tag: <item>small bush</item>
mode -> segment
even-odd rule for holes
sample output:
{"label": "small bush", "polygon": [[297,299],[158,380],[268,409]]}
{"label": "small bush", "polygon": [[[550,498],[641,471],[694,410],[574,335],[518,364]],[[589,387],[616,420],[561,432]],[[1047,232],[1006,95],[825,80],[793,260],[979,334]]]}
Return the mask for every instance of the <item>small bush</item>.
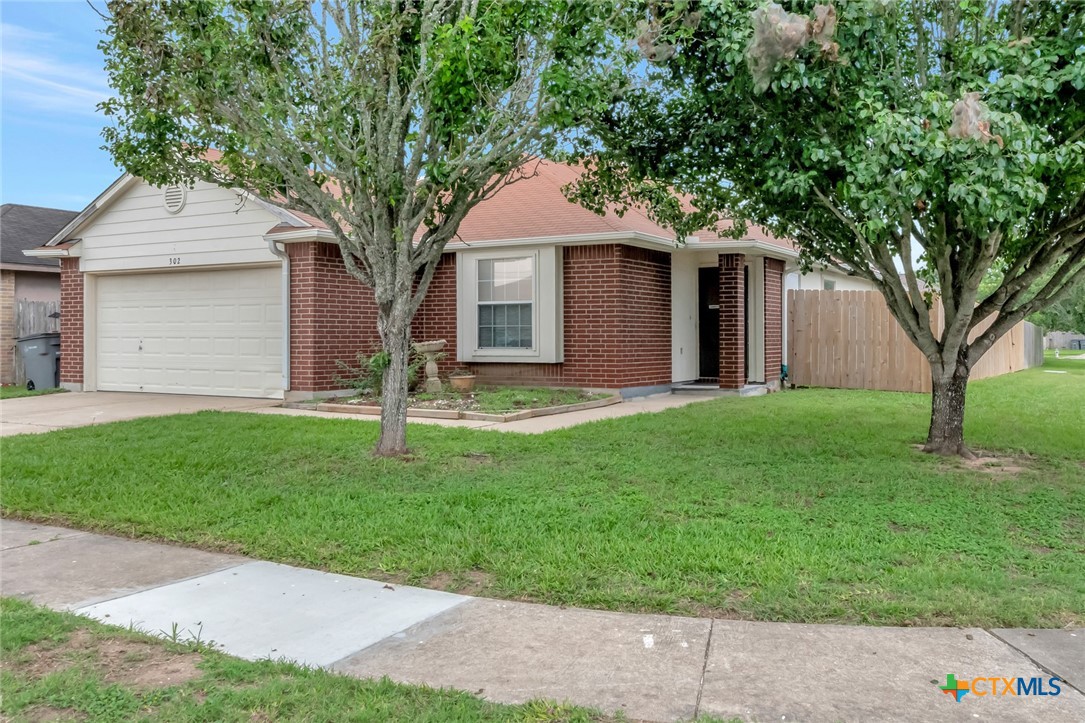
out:
{"label": "small bush", "polygon": [[[359,395],[371,395],[379,397],[382,393],[384,375],[391,362],[390,354],[378,345],[370,354],[359,350],[354,365],[342,360],[336,360],[336,365],[340,371],[333,379],[335,383],[352,390]],[[425,356],[412,349],[409,359],[408,370],[408,391],[415,391],[423,380],[424,369],[426,361]]]}

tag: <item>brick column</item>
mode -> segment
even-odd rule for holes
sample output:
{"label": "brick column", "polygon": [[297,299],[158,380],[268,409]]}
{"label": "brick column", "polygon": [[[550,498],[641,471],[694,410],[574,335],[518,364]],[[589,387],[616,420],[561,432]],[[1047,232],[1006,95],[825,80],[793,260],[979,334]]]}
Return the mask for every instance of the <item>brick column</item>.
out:
{"label": "brick column", "polygon": [[81,388],[84,380],[84,277],[79,268],[79,258],[61,258],[60,298],[60,323],[61,341],[60,380],[62,385],[72,385]]}
{"label": "brick column", "polygon": [[746,384],[745,359],[745,333],[744,272],[745,256],[741,254],[720,254],[718,258],[720,283],[720,358],[719,387],[725,389],[739,389]]}
{"label": "brick column", "polygon": [[783,307],[783,286],[784,262],[778,259],[764,258],[764,301],[765,381],[771,389],[779,388],[780,370],[782,363]]}
{"label": "brick column", "polygon": [[0,384],[10,384],[14,383],[15,338],[16,332],[14,320],[15,291],[14,271],[1,271],[0,276],[0,343],[3,352],[0,358]]}

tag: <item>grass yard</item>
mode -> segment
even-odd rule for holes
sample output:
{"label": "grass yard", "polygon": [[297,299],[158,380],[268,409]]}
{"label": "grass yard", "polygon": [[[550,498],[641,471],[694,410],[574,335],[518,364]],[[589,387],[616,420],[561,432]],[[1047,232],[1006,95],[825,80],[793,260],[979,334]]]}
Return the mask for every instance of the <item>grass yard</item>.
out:
{"label": "grass yard", "polygon": [[0,400],[44,395],[46,394],[61,393],[67,391],[62,388],[37,389],[32,391],[28,390],[23,386],[0,386]]}
{"label": "grass yard", "polygon": [[389,681],[361,681],[295,665],[269,661],[250,662],[233,658],[190,642],[168,642],[123,629],[101,625],[86,619],[39,608],[7,597],[0,602],[3,626],[0,713],[4,721],[82,720],[101,721],[163,720],[170,721],[428,721],[434,723],[461,721],[599,721],[611,719],[583,709],[539,701],[516,706],[491,704],[464,693],[395,684]]}
{"label": "grass yard", "polygon": [[1051,360],[1046,367],[971,384],[966,429],[971,446],[1007,457],[988,469],[917,453],[928,423],[928,396],[809,388],[757,398],[724,398],[662,413],[616,419],[536,436],[414,425],[409,434],[417,456],[409,462],[370,457],[379,426],[375,422],[218,413],[140,420],[3,440],[3,511],[9,515],[241,553],[309,567],[498,597],[605,609],[723,616],[763,620],[876,624],[1059,627],[1085,620],[1085,361]]}

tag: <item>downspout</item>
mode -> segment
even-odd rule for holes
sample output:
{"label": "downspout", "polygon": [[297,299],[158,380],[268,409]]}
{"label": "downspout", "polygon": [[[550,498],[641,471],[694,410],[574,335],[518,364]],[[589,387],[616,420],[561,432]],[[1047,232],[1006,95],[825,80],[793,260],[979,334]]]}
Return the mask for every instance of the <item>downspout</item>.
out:
{"label": "downspout", "polygon": [[282,375],[281,385],[284,392],[284,400],[290,388],[290,266],[289,257],[285,250],[273,239],[266,239],[269,251],[281,260],[282,339],[281,343]]}

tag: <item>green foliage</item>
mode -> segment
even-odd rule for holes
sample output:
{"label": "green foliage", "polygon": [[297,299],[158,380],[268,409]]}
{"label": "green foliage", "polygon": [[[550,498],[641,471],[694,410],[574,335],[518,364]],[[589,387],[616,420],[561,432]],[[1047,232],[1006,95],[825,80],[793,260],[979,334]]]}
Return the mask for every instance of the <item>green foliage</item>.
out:
{"label": "green foliage", "polygon": [[[904,328],[926,354],[958,358],[957,342],[968,328],[994,312],[1001,320],[991,332],[1000,334],[1026,315],[1055,301],[1085,264],[1085,6],[1074,0],[1007,2],[996,0],[838,0],[831,44],[809,39],[771,63],[761,84],[750,72],[751,54],[762,46],[754,42],[754,15],[764,0],[722,0],[673,6],[695,23],[655,18],[656,42],[675,46],[669,59],[637,67],[643,83],[620,98],[592,125],[585,151],[591,172],[577,196],[594,208],[607,199],[647,204],[682,237],[706,226],[706,216],[734,215],[796,241],[806,262],[847,268],[879,285]],[[927,278],[941,295],[950,326],[959,315],[965,327],[944,339],[928,328],[924,300],[897,277],[901,268]],[[978,284],[990,268],[1001,269],[1004,279],[972,317]],[[815,21],[813,0],[784,2],[800,26]],[[666,198],[671,191],[689,196],[697,212]],[[986,335],[977,342],[977,356],[994,341]],[[645,2],[645,15],[652,17],[656,3]],[[1034,284],[1046,272],[1049,285]]]}
{"label": "green foliage", "polygon": [[1036,313],[1029,317],[1030,321],[1042,327],[1047,331],[1067,331],[1085,335],[1085,281],[1078,283],[1067,297],[1057,302],[1045,310]]}
{"label": "green foliage", "polygon": [[[390,354],[378,346],[372,353],[358,352],[354,365],[342,360],[335,360],[340,373],[333,378],[334,382],[363,395],[371,394],[379,397],[382,393],[385,373],[391,362]],[[423,379],[426,356],[413,350],[409,357],[407,376],[409,390],[415,390]]]}
{"label": "green foliage", "polygon": [[[405,370],[411,320],[424,298],[444,248],[472,207],[522,175],[517,172],[535,156],[553,153],[575,125],[607,104],[626,77],[607,66],[607,58],[621,54],[621,40],[607,21],[617,12],[610,4],[583,0],[382,0],[363,2],[285,0],[108,0],[109,22],[101,47],[114,96],[99,106],[113,124],[104,130],[105,145],[119,166],[155,184],[204,180],[247,190],[321,219],[338,241],[346,270],[373,290],[382,342],[396,370]],[[397,384],[382,420],[390,423],[378,446],[382,455],[406,454],[404,384]]]}
{"label": "green foliage", "polygon": [[481,579],[484,596],[598,608],[791,621],[1015,627],[1080,625],[1085,619],[1085,584],[1080,561],[1085,502],[1081,462],[1085,456],[1085,361],[1064,359],[1046,366],[970,384],[967,430],[977,448],[1009,457],[1021,471],[990,471],[920,454],[912,446],[922,439],[929,400],[917,394],[814,389],[790,391],[756,399],[724,398],[655,414],[632,415],[538,435],[414,425],[410,462],[358,455],[358,442],[377,438],[378,425],[366,421],[213,413],[140,420],[4,439],[4,514],[221,549],[287,563],[424,585]]}

